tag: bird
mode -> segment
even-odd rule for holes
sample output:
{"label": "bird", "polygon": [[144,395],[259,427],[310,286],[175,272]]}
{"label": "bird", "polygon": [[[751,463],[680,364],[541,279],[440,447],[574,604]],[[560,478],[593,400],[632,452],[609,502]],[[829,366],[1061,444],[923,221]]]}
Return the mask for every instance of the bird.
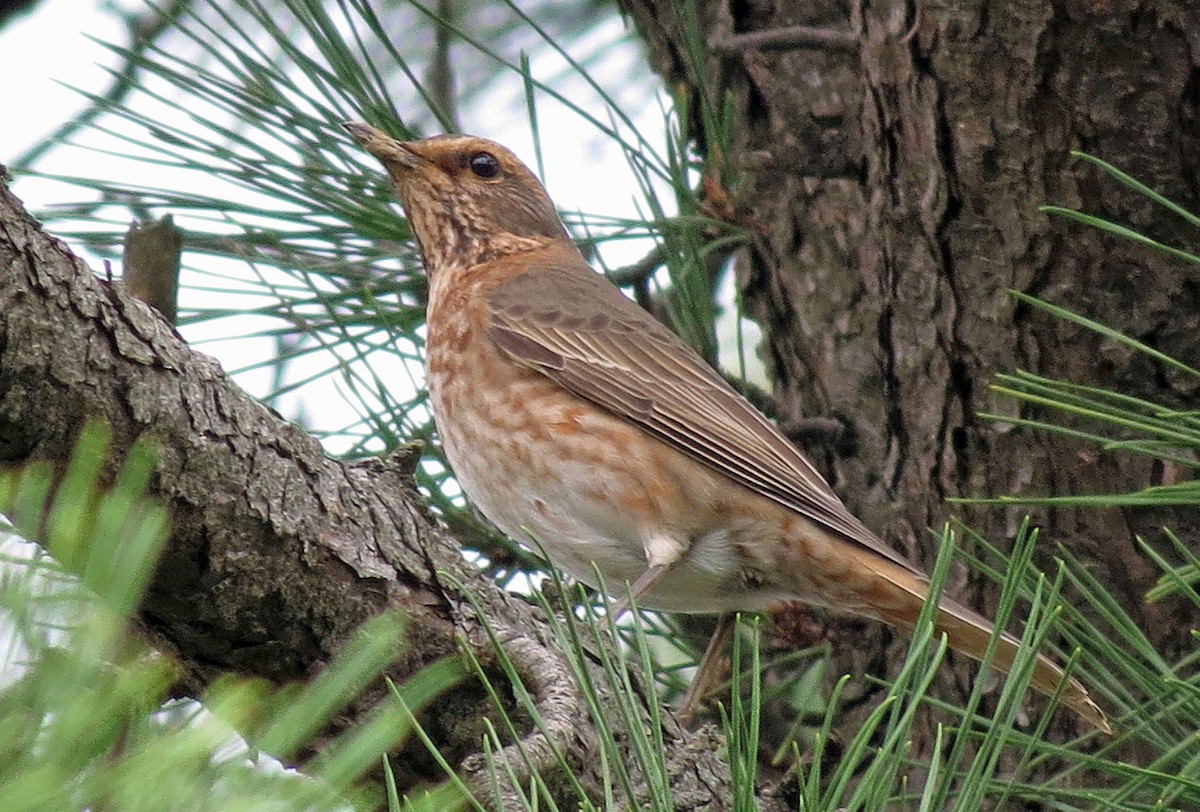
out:
{"label": "bird", "polygon": [[[382,163],[395,187],[421,254],[428,280],[426,373],[431,409],[446,458],[466,496],[495,526],[515,540],[537,538],[554,566],[589,586],[625,586],[638,607],[677,613],[759,612],[797,601],[872,619],[911,632],[929,593],[928,577],[853,516],[815,467],[781,431],[680,338],[590,266],[568,233],[542,183],[509,149],[483,138],[453,134],[403,142],[366,123],[344,122],[353,140]],[[933,624],[952,649],[980,661],[995,631],[990,620],[948,597],[942,597]],[[1112,732],[1106,716],[1081,683],[1048,657],[1039,653],[1030,685],[1048,696],[1062,687],[1062,702],[1101,731]],[[1004,632],[990,664],[1001,671],[1011,670],[1020,642]]]}

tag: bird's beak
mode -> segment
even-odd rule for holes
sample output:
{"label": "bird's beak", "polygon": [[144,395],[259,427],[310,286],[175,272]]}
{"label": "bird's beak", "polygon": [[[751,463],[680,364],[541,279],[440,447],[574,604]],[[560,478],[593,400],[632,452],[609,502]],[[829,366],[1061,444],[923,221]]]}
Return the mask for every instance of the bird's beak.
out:
{"label": "bird's beak", "polygon": [[371,125],[361,122],[347,121],[342,124],[361,147],[387,165],[397,164],[406,168],[415,168],[422,162],[420,156],[400,142]]}

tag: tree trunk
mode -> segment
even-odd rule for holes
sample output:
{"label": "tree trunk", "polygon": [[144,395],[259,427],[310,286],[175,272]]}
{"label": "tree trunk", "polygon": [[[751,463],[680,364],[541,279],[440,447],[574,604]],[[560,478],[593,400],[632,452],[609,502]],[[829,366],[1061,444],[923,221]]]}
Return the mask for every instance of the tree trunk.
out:
{"label": "tree trunk", "polygon": [[[1020,304],[1007,292],[1015,288],[1088,316],[1188,362],[1200,357],[1200,303],[1196,270],[1157,252],[1041,215],[1042,202],[1081,208],[1178,245],[1180,237],[1153,204],[1069,157],[1080,149],[1114,163],[1187,208],[1198,210],[1200,155],[1200,9],[1191,0],[1074,4],[961,2],[845,4],[839,2],[707,4],[699,19],[710,51],[704,66],[689,64],[676,2],[625,2],[649,46],[652,63],[670,79],[734,104],[733,196],[740,214],[759,224],[764,235],[740,260],[739,279],[744,305],[766,330],[762,354],[773,373],[778,417],[835,415],[848,427],[838,448],[809,448],[852,510],[914,560],[929,568],[936,554],[932,529],[958,514],[995,544],[1011,538],[1026,509],[949,508],[946,497],[1089,494],[1132,490],[1154,484],[1162,471],[1144,458],[1102,452],[1093,445],[984,422],[977,413],[1026,414],[988,389],[996,374],[1019,369],[1086,384],[1111,386],[1170,405],[1195,408],[1196,383],[1093,333]],[[1063,544],[1105,583],[1169,657],[1197,620],[1177,617],[1183,604],[1144,605],[1143,595],[1158,573],[1134,543],[1137,533],[1158,545],[1164,523],[1196,543],[1195,514],[1063,508],[1031,511],[1043,529],[1037,562],[1052,573],[1055,542]],[[854,645],[840,646],[834,673],[887,672],[905,643],[874,626]],[[996,591],[959,573],[946,589],[990,614]],[[958,691],[968,690],[972,665],[960,664]],[[861,718],[849,712],[839,724],[852,735]]]}

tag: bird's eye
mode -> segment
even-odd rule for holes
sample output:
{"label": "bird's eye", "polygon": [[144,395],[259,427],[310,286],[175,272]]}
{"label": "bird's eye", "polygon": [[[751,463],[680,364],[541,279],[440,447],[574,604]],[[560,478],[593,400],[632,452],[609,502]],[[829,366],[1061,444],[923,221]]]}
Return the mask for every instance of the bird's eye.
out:
{"label": "bird's eye", "polygon": [[477,152],[470,157],[468,164],[473,173],[482,178],[487,179],[495,177],[500,173],[501,169],[500,163],[495,156],[488,152]]}

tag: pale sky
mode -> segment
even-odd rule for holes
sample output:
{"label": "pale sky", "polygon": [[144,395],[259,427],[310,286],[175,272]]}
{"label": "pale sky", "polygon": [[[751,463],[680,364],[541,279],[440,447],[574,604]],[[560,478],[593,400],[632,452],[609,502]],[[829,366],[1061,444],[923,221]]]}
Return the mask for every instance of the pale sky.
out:
{"label": "pale sky", "polygon": [[[33,11],[12,22],[0,32],[0,75],[6,78],[0,85],[0,106],[4,119],[0,125],[0,163],[7,164],[52,132],[73,114],[84,107],[84,99],[68,85],[98,93],[107,87],[108,77],[100,65],[113,66],[116,61],[112,54],[86,36],[85,31],[93,37],[125,42],[125,33],[117,13],[103,10],[119,3],[104,0],[46,0]],[[14,190],[32,210],[41,208],[53,202],[49,185],[23,180],[14,184]]]}

